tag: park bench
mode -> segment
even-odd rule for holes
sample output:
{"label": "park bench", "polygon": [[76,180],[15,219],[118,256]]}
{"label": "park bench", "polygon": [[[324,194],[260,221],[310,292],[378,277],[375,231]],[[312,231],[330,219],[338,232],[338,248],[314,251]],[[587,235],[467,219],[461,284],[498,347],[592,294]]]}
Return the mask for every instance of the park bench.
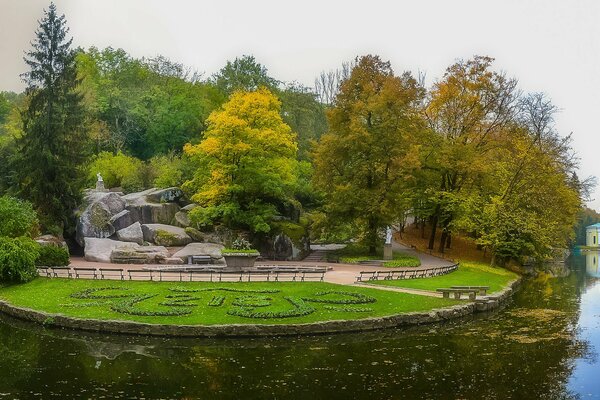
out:
{"label": "park bench", "polygon": [[124,274],[124,270],[120,268],[101,268],[99,269],[100,273],[100,277],[101,279],[120,278],[120,280],[124,280],[125,279]]}
{"label": "park bench", "polygon": [[136,269],[130,269],[128,270],[127,271],[129,280],[133,280],[133,277],[135,277],[131,274],[144,274],[144,276],[150,276],[150,280],[153,280],[152,270]]}
{"label": "park bench", "polygon": [[88,268],[89,267],[79,267],[77,268],[73,268],[73,271],[75,275],[75,278],[78,279],[81,277],[93,277],[93,279],[97,279],[98,278],[97,269],[92,267]]}
{"label": "park bench", "polygon": [[361,271],[356,279],[357,282],[361,282],[365,280],[365,278],[369,281],[378,279],[378,271]]}
{"label": "park bench", "polygon": [[323,281],[324,279],[325,272],[320,272],[304,271],[303,273],[302,271],[301,281],[303,282],[309,280],[314,280]]}
{"label": "park bench", "polygon": [[467,289],[478,290],[478,294],[481,296],[485,296],[487,292],[488,289],[489,291],[489,286],[451,286],[452,289]]}
{"label": "park bench", "polygon": [[439,288],[435,290],[442,293],[444,298],[448,298],[450,297],[450,293],[452,293],[455,299],[460,299],[462,294],[468,294],[470,300],[475,300],[476,296],[479,291],[478,289],[464,289],[444,288]]}
{"label": "park bench", "polygon": [[207,255],[189,255],[188,258],[188,263],[189,265],[194,264],[210,264],[211,262],[211,257]]}

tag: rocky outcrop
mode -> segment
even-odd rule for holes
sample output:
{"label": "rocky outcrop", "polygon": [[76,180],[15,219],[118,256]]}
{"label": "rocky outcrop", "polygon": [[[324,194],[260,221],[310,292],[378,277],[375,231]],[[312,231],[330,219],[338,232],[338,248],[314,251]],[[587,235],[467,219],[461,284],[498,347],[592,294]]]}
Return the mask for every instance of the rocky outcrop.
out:
{"label": "rocky outcrop", "polygon": [[129,210],[124,210],[116,214],[111,217],[110,222],[112,224],[116,231],[123,229],[131,225],[135,222],[132,217],[132,216]]}
{"label": "rocky outcrop", "polygon": [[142,224],[171,224],[176,214],[180,209],[178,204],[167,199],[179,199],[172,193],[176,190],[172,188],[170,189],[151,189],[144,191],[123,196],[127,204],[126,208],[131,214],[133,221],[138,221]]}
{"label": "rocky outcrop", "polygon": [[185,228],[190,227],[191,223],[188,213],[183,211],[179,211],[175,214],[174,219],[174,224],[180,227]]}
{"label": "rocky outcrop", "polygon": [[211,257],[212,263],[217,264],[224,264],[225,262],[223,258],[221,253],[224,248],[224,246],[220,244],[210,243],[190,243],[182,249],[175,253],[172,257],[181,259],[187,263],[188,256],[195,255],[202,255]]}
{"label": "rocky outcrop", "polygon": [[143,233],[141,224],[138,222],[136,222],[127,227],[117,231],[116,233],[118,240],[125,242],[133,242],[142,245],[144,241]]}
{"label": "rocky outcrop", "polygon": [[164,224],[143,224],[142,228],[144,240],[164,246],[184,246],[192,242],[191,237],[187,234],[183,228]]}

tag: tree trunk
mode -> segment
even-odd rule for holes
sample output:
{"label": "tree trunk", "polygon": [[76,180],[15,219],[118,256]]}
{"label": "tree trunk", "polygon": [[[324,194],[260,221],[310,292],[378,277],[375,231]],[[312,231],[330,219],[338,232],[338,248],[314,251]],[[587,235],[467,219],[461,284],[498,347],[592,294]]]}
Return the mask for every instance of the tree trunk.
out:
{"label": "tree trunk", "polygon": [[369,255],[376,255],[377,241],[377,227],[376,223],[374,219],[370,218],[368,222],[368,239],[367,237],[368,245]]}
{"label": "tree trunk", "polygon": [[425,237],[425,219],[422,219],[420,223],[421,225],[421,238],[424,239],[425,239],[426,235]]}
{"label": "tree trunk", "polygon": [[448,235],[448,231],[444,228],[442,232],[442,233],[440,241],[439,249],[438,249],[440,253],[444,253],[446,242],[447,237]]}
{"label": "tree trunk", "polygon": [[451,233],[448,233],[446,244],[446,248],[448,249],[452,248],[451,247],[452,236]]}
{"label": "tree trunk", "polygon": [[437,226],[439,220],[440,206],[438,205],[432,219],[432,227],[430,236],[429,241],[428,249],[433,250],[434,246],[436,232]]}

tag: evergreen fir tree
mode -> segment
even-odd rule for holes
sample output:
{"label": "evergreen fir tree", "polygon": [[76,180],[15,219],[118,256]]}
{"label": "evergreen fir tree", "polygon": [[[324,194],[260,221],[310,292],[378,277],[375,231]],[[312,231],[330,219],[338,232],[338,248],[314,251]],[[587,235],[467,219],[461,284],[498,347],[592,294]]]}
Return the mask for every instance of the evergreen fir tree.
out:
{"label": "evergreen fir tree", "polygon": [[16,171],[21,196],[31,201],[37,209],[44,229],[61,234],[65,230],[73,227],[73,211],[80,201],[83,183],[82,164],[85,159],[86,139],[84,110],[81,96],[77,89],[79,82],[76,69],[75,52],[71,47],[72,39],[67,39],[68,30],[64,15],[58,16],[55,4],[51,3],[39,25],[31,51],[27,52],[24,60],[30,68],[29,72],[22,74],[22,78],[27,84],[26,94],[28,98],[28,105],[22,114],[24,135],[18,140],[19,158]]}

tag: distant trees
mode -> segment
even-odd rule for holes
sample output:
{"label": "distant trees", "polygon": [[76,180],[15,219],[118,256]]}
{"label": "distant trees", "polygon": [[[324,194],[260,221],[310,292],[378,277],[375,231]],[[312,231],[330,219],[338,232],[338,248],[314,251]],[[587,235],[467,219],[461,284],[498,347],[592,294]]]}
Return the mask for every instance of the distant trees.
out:
{"label": "distant trees", "polygon": [[85,117],[81,94],[77,90],[78,81],[75,59],[75,53],[71,48],[71,39],[67,39],[68,30],[64,16],[58,16],[55,5],[51,4],[39,24],[32,50],[28,52],[25,60],[30,70],[22,76],[27,84],[26,94],[28,98],[27,104],[22,114],[22,136],[17,138],[18,157],[14,172],[17,177],[19,194],[33,203],[45,228],[61,233],[63,229],[72,226],[72,215],[80,200],[83,181],[82,166],[86,158],[87,136],[84,123]]}
{"label": "distant trees", "polygon": [[265,87],[272,91],[278,87],[279,82],[268,75],[267,68],[256,61],[253,56],[245,55],[232,61],[228,61],[224,67],[211,79],[218,89],[227,96],[237,91],[252,91],[256,90],[260,87]]}

